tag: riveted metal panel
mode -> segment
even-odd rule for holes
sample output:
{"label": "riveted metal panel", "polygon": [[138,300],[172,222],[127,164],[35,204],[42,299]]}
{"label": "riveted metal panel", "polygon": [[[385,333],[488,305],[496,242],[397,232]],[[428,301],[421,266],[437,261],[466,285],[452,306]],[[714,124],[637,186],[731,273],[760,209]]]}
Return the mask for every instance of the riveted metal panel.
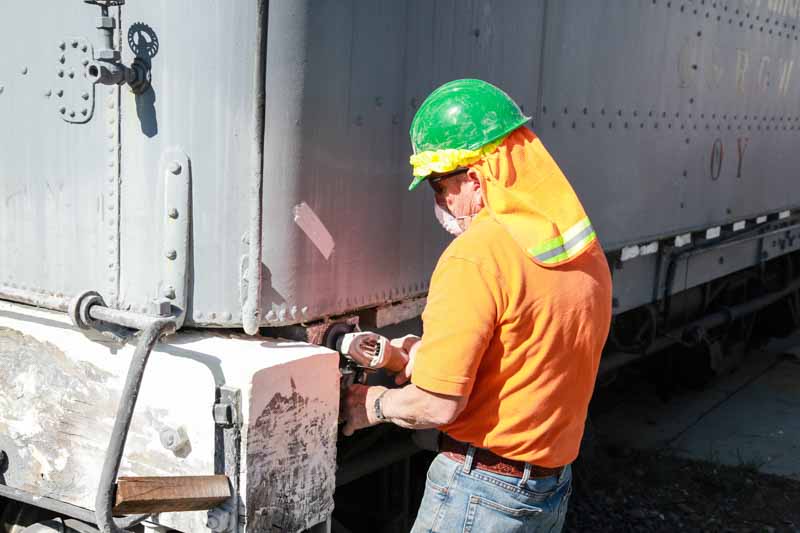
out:
{"label": "riveted metal panel", "polygon": [[[170,259],[175,247],[168,243],[167,225],[191,215],[189,255],[189,324],[233,325],[241,323],[239,286],[241,259],[247,248],[242,240],[247,224],[254,108],[253,75],[258,50],[256,44],[256,2],[238,2],[224,7],[213,0],[138,0],[124,5],[121,39],[123,61],[128,65],[136,56],[144,58],[152,67],[152,88],[138,97],[125,90],[122,99],[122,248],[121,307],[144,311],[153,298],[168,294],[163,274],[178,258]],[[170,153],[179,152],[189,160],[182,172],[191,172],[191,208],[174,219],[169,216],[172,207],[164,196],[167,182],[177,175],[162,171]]]}
{"label": "riveted metal panel", "polygon": [[[83,62],[91,57],[97,7],[82,3],[51,0],[42,2],[12,2],[0,7],[0,102],[0,285],[55,295],[68,295],[90,288],[100,291],[108,303],[113,305],[117,297],[118,263],[117,89],[95,88],[83,77]],[[96,100],[103,103],[102,109],[94,109]]]}
{"label": "riveted metal panel", "polygon": [[[417,107],[436,86],[458,77],[480,77],[501,86],[528,109],[534,108],[537,95],[543,2],[521,1],[418,1],[404,2],[270,2],[267,74],[267,111],[265,147],[264,242],[265,285],[263,295],[266,322],[277,323],[308,319],[405,298],[425,292],[433,265],[449,239],[434,220],[432,194],[426,187],[411,193],[406,190],[410,180],[408,128]],[[312,227],[324,228],[335,244],[329,256],[327,241],[311,230],[294,208],[303,203],[317,216]]]}
{"label": "riveted metal panel", "polygon": [[[606,2],[497,0],[327,1],[275,0],[269,3],[266,56],[258,55],[256,2],[241,2],[223,9],[211,0],[140,0],[124,6],[116,40],[128,65],[136,55],[152,65],[153,88],[144,95],[98,87],[84,101],[82,93],[71,93],[66,115],[82,101],[93,104],[84,124],[65,123],[56,99],[60,40],[84,39],[93,44],[95,6],[50,0],[45,17],[23,2],[3,6],[0,27],[7,52],[0,59],[0,113],[5,127],[0,130],[0,284],[69,294],[85,288],[99,290],[109,304],[142,312],[153,298],[169,293],[163,273],[169,271],[169,202],[164,166],[170,153],[179,153],[191,173],[187,258],[188,324],[241,325],[242,283],[253,182],[257,100],[253,77],[257,60],[267,63],[263,177],[262,323],[272,325],[303,322],[424,294],[434,263],[450,238],[434,222],[430,190],[405,191],[410,178],[408,128],[416,108],[437,85],[458,77],[479,77],[501,86],[535,118],[533,126],[578,190],[608,251],[795,207],[800,193],[797,182],[800,87],[797,68],[799,2],[755,0],[706,1],[616,0]],[[629,265],[615,275],[624,308],[648,301],[650,270]],[[729,271],[712,263],[701,265],[712,278]],[[39,21],[33,28],[16,23],[27,17]]]}
{"label": "riveted metal panel", "polygon": [[800,92],[794,61],[798,51],[797,2],[738,1],[718,2],[649,0],[639,1],[587,2],[568,0],[548,3],[542,101],[537,131],[574,183],[608,248],[738,220],[796,204],[800,187],[792,177],[800,162],[800,155],[793,147],[800,137],[797,103]]}

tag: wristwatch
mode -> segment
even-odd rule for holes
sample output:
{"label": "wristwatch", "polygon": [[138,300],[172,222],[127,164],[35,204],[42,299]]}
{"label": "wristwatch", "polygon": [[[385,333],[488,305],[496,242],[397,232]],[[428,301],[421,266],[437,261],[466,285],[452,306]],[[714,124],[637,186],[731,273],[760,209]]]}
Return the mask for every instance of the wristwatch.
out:
{"label": "wristwatch", "polygon": [[385,389],[375,400],[374,403],[374,413],[376,418],[381,421],[386,421],[387,419],[383,413],[381,402],[383,396],[387,393],[389,389]]}

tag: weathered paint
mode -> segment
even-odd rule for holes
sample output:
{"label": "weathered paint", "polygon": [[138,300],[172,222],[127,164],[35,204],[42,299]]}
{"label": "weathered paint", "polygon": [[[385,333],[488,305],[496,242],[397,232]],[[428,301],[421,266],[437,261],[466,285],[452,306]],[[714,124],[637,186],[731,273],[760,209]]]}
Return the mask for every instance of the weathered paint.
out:
{"label": "weathered paint", "polygon": [[[332,495],[338,403],[338,355],[320,346],[235,334],[186,330],[157,345],[147,366],[119,475],[198,475],[215,473],[215,427],[212,415],[216,387],[224,385],[241,390],[243,415],[241,497],[262,508],[273,494],[281,493],[299,510],[309,503],[306,492],[318,494],[320,503]],[[117,344],[91,333],[92,339],[70,326],[66,315],[0,302],[0,364],[5,370],[0,376],[0,448],[7,452],[9,469],[3,474],[9,486],[62,500],[91,510],[103,458],[134,343]],[[303,449],[307,457],[294,463],[293,477],[271,479],[272,494],[250,490],[247,477],[261,475],[265,454],[279,456],[287,449]],[[161,514],[157,522],[182,531],[205,531],[205,512]],[[291,380],[301,384],[296,390],[304,400],[291,403],[292,409],[278,401],[274,422],[267,407],[270,398],[291,397]],[[186,435],[188,442],[173,451],[162,444],[161,433],[172,430]],[[289,420],[301,422],[301,430],[290,435],[262,434],[273,424],[286,428]],[[250,446],[247,439],[255,439],[260,445]],[[303,478],[306,484],[292,484]]]}
{"label": "weathered paint", "polygon": [[[333,509],[333,494],[335,487],[335,467],[337,422],[336,413],[332,416],[325,392],[339,386],[338,369],[320,374],[303,373],[302,377],[290,368],[274,367],[266,371],[261,371],[253,377],[253,386],[258,392],[251,397],[251,414],[247,445],[248,467],[248,504],[247,522],[253,531],[301,531],[326,520]],[[308,360],[314,367],[320,364]],[[285,487],[294,487],[288,492]]]}
{"label": "weathered paint", "polygon": [[[435,86],[457,77],[479,77],[500,85],[534,117],[533,127],[569,177],[588,210],[603,245],[614,250],[795,208],[798,118],[800,83],[794,64],[800,36],[789,9],[771,9],[771,3],[739,0],[699,8],[676,2],[587,2],[579,0],[430,0],[340,2],[300,0],[268,2],[266,53],[259,57],[257,2],[242,2],[222,11],[214,0],[129,1],[122,9],[121,52],[126,65],[138,54],[151,63],[153,87],[142,96],[98,86],[93,118],[82,125],[65,123],[57,112],[59,41],[94,35],[95,6],[50,1],[43,17],[37,4],[12,2],[0,9],[0,42],[9,52],[0,57],[0,119],[18,126],[0,131],[0,283],[69,294],[85,289],[98,289],[109,304],[141,311],[159,291],[164,240],[164,189],[158,161],[169,148],[180,147],[192,158],[192,274],[188,324],[232,327],[242,324],[241,257],[257,257],[260,241],[263,261],[246,265],[249,331],[256,331],[258,301],[262,302],[264,325],[296,324],[417,297],[426,292],[431,271],[448,238],[430,215],[429,191],[408,194],[408,126],[420,102]],[[307,204],[331,239],[313,240],[295,220],[294,207]],[[251,207],[259,188],[252,178],[263,171],[263,228]],[[262,114],[253,78],[256,65],[264,70],[267,97]],[[624,290],[639,306],[652,298],[653,286]],[[259,169],[259,138],[254,116],[263,116],[263,167]],[[616,286],[628,283],[626,271],[615,276]],[[257,279],[264,283],[258,299],[252,296]],[[17,20],[38,20],[33,30]],[[508,62],[509,51],[526,51]]]}

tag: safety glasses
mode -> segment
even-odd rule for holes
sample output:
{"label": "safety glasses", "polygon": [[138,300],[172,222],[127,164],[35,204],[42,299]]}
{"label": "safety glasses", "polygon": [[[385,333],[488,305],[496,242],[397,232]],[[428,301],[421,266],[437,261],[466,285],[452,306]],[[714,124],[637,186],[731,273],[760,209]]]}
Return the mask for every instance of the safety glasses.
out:
{"label": "safety glasses", "polygon": [[435,194],[440,195],[444,194],[445,186],[444,188],[443,180],[445,180],[460,174],[466,173],[468,169],[464,168],[459,168],[447,173],[429,177],[426,180],[429,184],[435,193]]}

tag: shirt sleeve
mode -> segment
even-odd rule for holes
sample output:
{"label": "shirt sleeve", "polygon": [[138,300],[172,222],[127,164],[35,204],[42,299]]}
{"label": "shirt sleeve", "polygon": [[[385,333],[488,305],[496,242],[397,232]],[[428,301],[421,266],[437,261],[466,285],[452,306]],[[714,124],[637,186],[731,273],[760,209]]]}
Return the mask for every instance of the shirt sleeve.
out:
{"label": "shirt sleeve", "polygon": [[415,357],[411,380],[413,384],[430,392],[456,396],[468,396],[471,391],[480,362],[494,334],[499,313],[500,297],[500,285],[495,277],[482,271],[478,264],[468,259],[451,257],[443,260],[434,271],[423,316],[423,330],[422,343]]}

